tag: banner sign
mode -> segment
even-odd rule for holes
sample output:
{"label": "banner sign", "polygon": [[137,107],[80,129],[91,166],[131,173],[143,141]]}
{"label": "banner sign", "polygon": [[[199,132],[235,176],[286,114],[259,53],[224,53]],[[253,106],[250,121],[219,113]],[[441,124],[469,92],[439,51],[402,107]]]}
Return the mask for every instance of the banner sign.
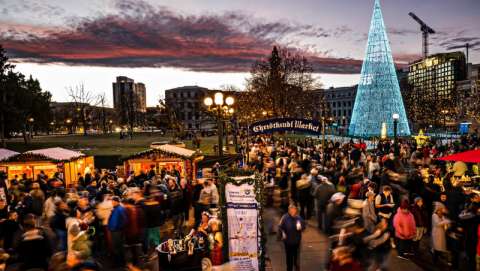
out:
{"label": "banner sign", "polygon": [[258,203],[255,197],[255,185],[245,183],[240,185],[236,185],[232,183],[226,183],[225,188],[226,209],[228,224],[228,242],[229,258],[231,265],[233,271],[259,271],[259,239],[261,235],[258,225],[259,219],[259,212]]}
{"label": "banner sign", "polygon": [[306,119],[286,118],[274,118],[260,121],[253,123],[249,126],[249,130],[250,134],[267,134],[275,132],[284,131],[297,131],[305,133],[316,134],[321,133],[321,125],[318,121]]}

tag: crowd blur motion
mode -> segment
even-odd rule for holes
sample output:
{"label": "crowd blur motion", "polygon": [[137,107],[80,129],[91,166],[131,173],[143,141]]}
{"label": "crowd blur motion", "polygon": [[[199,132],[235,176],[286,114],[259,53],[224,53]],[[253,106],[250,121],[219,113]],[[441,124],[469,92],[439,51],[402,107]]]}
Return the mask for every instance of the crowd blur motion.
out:
{"label": "crowd blur motion", "polygon": [[209,258],[213,267],[223,264],[221,222],[213,210],[219,207],[218,177],[224,167],[241,167],[255,170],[263,174],[267,207],[273,208],[272,191],[279,191],[281,198],[279,207],[286,212],[277,225],[268,225],[268,231],[276,232],[285,245],[287,271],[299,270],[301,238],[309,220],[314,221],[320,231],[330,237],[330,262],[318,270],[387,270],[387,256],[394,251],[401,260],[411,260],[422,251],[426,252],[441,270],[475,270],[478,266],[480,248],[478,244],[480,196],[478,192],[478,165],[459,163],[452,164],[435,160],[442,155],[480,147],[480,139],[475,135],[444,143],[434,141],[418,147],[414,141],[400,140],[397,156],[392,141],[380,141],[374,149],[367,149],[360,139],[342,143],[329,141],[322,144],[312,138],[294,140],[269,136],[256,137],[242,143],[243,157],[230,165],[215,164],[211,170],[211,176],[194,181],[180,177],[180,173],[174,169],[136,173],[129,172],[126,178],[119,178],[114,171],[96,170],[83,176],[79,175],[76,184],[67,188],[60,172],[50,177],[41,172],[34,180],[19,176],[9,180],[5,174],[0,175],[0,270],[106,270],[118,268],[134,270],[158,270],[157,248],[163,244],[168,247],[172,239],[195,238],[209,242],[208,249],[202,256]]}
{"label": "crowd blur motion", "polygon": [[351,140],[345,143],[329,141],[324,146],[311,138],[287,142],[258,137],[252,144],[250,165],[264,174],[266,184],[280,190],[280,204],[286,213],[280,220],[279,231],[279,240],[284,240],[285,246],[287,271],[300,270],[301,255],[300,248],[303,226],[298,228],[288,226],[296,221],[302,225],[308,220],[316,220],[318,227],[330,240],[330,261],[325,268],[329,270],[390,270],[387,259],[395,251],[395,256],[404,261],[416,259],[425,262],[425,255],[434,263],[436,270],[479,270],[480,245],[478,244],[480,205],[478,164],[448,163],[435,159],[448,154],[480,148],[480,141],[476,134],[451,141],[432,141],[419,147],[415,140],[401,140],[395,149],[395,142],[388,140],[380,141],[374,149],[368,150],[366,144],[359,140]]}

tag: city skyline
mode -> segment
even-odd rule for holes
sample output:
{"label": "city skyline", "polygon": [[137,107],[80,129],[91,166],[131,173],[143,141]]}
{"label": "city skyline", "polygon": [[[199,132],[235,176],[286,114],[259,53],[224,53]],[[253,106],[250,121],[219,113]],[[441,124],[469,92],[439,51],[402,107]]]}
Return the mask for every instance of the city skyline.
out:
{"label": "city skyline", "polygon": [[[68,99],[65,88],[83,82],[88,89],[96,93],[106,93],[111,106],[111,84],[117,76],[125,75],[145,84],[147,89],[147,105],[154,105],[165,89],[186,85],[197,85],[209,88],[218,88],[223,85],[233,85],[242,88],[250,66],[257,59],[266,56],[274,44],[298,51],[307,56],[324,86],[346,86],[358,83],[360,68],[365,49],[366,40],[373,1],[319,1],[301,0],[302,4],[287,2],[263,1],[259,3],[251,1],[241,1],[227,4],[221,1],[96,1],[16,1],[11,3],[0,0],[0,12],[2,16],[0,30],[0,42],[6,49],[19,71],[38,78],[43,88],[52,92],[54,100],[63,101]],[[453,1],[399,1],[383,0],[382,7],[396,65],[402,65],[421,57],[421,36],[418,25],[407,15],[411,10],[438,32],[431,36],[431,54],[448,51],[468,42],[473,46],[470,52],[470,60],[475,63],[480,61],[480,34],[478,30],[480,2],[471,0]],[[355,10],[354,14],[347,14],[346,10]]]}

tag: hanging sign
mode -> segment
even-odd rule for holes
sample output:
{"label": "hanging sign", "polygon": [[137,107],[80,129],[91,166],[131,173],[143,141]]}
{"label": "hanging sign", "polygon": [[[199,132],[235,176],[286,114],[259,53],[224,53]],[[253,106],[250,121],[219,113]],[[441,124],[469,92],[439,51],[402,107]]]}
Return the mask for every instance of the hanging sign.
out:
{"label": "hanging sign", "polygon": [[259,204],[256,199],[255,185],[246,183],[238,185],[233,183],[225,183],[225,198],[228,229],[228,250],[230,263],[234,271],[259,271],[259,243],[260,233],[258,225],[259,221]]}
{"label": "hanging sign", "polygon": [[321,125],[318,121],[306,119],[288,118],[274,118],[260,121],[253,123],[249,126],[249,130],[250,134],[267,134],[275,132],[288,131],[296,131],[304,133],[317,134],[321,133]]}

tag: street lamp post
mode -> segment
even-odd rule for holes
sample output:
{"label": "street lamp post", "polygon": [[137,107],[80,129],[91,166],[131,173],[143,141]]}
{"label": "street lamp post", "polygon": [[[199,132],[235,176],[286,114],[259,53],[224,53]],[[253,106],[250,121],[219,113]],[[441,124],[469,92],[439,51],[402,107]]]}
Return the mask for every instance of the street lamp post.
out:
{"label": "street lamp post", "polygon": [[72,127],[72,121],[69,117],[65,122],[67,125],[68,134],[73,134]]}
{"label": "street lamp post", "polygon": [[[208,108],[209,111],[216,113],[217,120],[218,134],[218,154],[221,158],[223,155],[223,119],[230,114],[233,114],[234,111],[232,107],[234,103],[234,98],[229,96],[225,98],[222,92],[216,92],[213,97],[207,97],[204,99],[204,103]],[[228,145],[228,140],[227,143]]]}
{"label": "street lamp post", "polygon": [[394,127],[394,153],[395,157],[398,157],[399,155],[398,140],[397,133],[397,129],[399,117],[399,114],[395,113],[392,115]]}
{"label": "street lamp post", "polygon": [[33,138],[33,128],[34,118],[31,117],[28,119],[29,125],[30,138]]}

